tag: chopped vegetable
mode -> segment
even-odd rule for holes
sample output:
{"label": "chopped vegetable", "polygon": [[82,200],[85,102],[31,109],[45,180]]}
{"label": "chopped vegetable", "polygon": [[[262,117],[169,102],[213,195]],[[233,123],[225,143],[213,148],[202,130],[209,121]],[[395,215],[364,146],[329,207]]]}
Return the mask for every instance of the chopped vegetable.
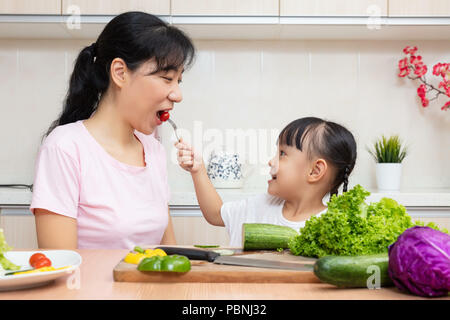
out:
{"label": "chopped vegetable", "polygon": [[[307,220],[304,227],[300,229],[300,234],[290,240],[289,249],[293,254],[311,257],[322,257],[328,255],[368,255],[382,253],[387,253],[389,245],[394,242],[401,233],[414,225],[404,207],[392,199],[384,198],[377,202],[367,205],[364,200],[370,193],[361,186],[357,185],[352,189],[338,196],[334,195],[328,203],[328,208],[327,212],[318,217],[314,216]],[[438,228],[431,223],[427,226]]]}
{"label": "chopped vegetable", "polygon": [[450,236],[447,234],[428,227],[415,226],[403,232],[398,238],[396,242],[389,246],[389,267],[388,272],[394,283],[401,291],[409,292],[420,296],[429,297],[445,296],[449,294],[450,290]]}
{"label": "chopped vegetable", "polygon": [[132,264],[138,264],[145,258],[149,258],[155,256],[165,256],[167,255],[163,250],[159,249],[151,250],[153,249],[145,249],[147,250],[142,249],[142,253],[140,252],[132,252],[128,253],[126,257],[124,258],[124,262]]}
{"label": "chopped vegetable", "polygon": [[271,249],[275,250],[279,248],[288,248],[288,244],[290,240],[298,234],[295,230],[290,227],[270,224],[250,223],[244,223],[242,227],[243,236],[242,237],[244,250],[255,250],[264,249],[271,250]]}
{"label": "chopped vegetable", "polygon": [[16,272],[12,275],[28,274],[33,273],[44,272],[51,271],[55,271],[65,269],[71,267],[69,266],[65,266],[63,267],[58,268],[50,267],[46,267],[38,268],[34,270],[20,272]]}
{"label": "chopped vegetable", "polygon": [[50,260],[46,257],[45,257],[36,261],[34,265],[32,266],[36,269],[38,269],[44,267],[51,267],[52,264]]}
{"label": "chopped vegetable", "polygon": [[16,270],[20,269],[20,266],[18,266],[13,263],[7,259],[4,255],[4,253],[12,249],[11,248],[11,247],[7,244],[3,233],[3,229],[0,228],[0,267],[5,270]]}
{"label": "chopped vegetable", "polygon": [[139,246],[135,246],[133,250],[134,251],[135,251],[139,253],[144,253],[144,249]]}
{"label": "chopped vegetable", "polygon": [[140,271],[152,271],[175,272],[187,272],[191,269],[191,265],[190,261],[187,257],[180,255],[170,255],[166,256],[155,256],[150,258],[146,258],[142,260],[139,264],[137,268]]}
{"label": "chopped vegetable", "polygon": [[217,245],[194,245],[194,247],[203,248],[217,248],[221,246]]}
{"label": "chopped vegetable", "polygon": [[39,260],[46,257],[43,253],[37,253],[33,254],[30,258],[29,261],[30,267],[31,265],[34,269],[34,264]]}
{"label": "chopped vegetable", "polygon": [[212,251],[221,255],[222,256],[230,256],[234,254],[234,251],[233,250],[223,249],[215,249],[217,250],[212,250]]}

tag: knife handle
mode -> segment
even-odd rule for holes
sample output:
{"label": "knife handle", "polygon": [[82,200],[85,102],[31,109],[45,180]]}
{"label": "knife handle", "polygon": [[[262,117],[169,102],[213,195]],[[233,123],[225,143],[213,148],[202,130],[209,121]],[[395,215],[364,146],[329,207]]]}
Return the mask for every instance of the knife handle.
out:
{"label": "knife handle", "polygon": [[165,251],[168,255],[176,254],[183,255],[190,259],[197,260],[205,260],[211,262],[212,262],[221,254],[219,254],[215,252],[206,250],[198,249],[185,248],[175,247],[165,247],[161,246],[156,248],[157,249],[161,249]]}

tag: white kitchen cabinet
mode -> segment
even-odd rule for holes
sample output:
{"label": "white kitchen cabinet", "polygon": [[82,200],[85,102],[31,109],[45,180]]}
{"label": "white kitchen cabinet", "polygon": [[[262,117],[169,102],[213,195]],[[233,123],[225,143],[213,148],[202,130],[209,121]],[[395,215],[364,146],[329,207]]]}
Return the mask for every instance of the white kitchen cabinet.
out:
{"label": "white kitchen cabinet", "polygon": [[[204,244],[225,246],[229,246],[229,237],[226,228],[213,226],[208,223],[201,214],[198,206],[177,206],[171,209],[171,213],[175,235],[178,244],[183,245]],[[3,228],[6,240],[10,246],[16,249],[38,249],[34,216],[28,211],[28,207],[24,206],[18,206],[13,208],[9,207],[0,207],[0,228]],[[450,230],[450,208],[433,208],[421,209],[416,207],[408,210],[408,212],[412,217],[413,221],[419,220],[425,222],[434,222],[439,226]]]}
{"label": "white kitchen cabinet", "polygon": [[171,5],[171,15],[192,16],[192,15],[203,16],[211,15],[218,16],[279,16],[279,0],[172,0]]}
{"label": "white kitchen cabinet", "polygon": [[[184,210],[171,209],[172,220],[177,244],[183,245],[202,244],[212,244],[226,246],[229,244],[229,238],[225,228],[212,226],[202,217],[199,210]],[[8,207],[0,208],[0,228],[3,228],[6,240],[9,245],[15,249],[38,249],[35,222],[35,217],[29,212],[28,207],[19,206],[14,208]]]}
{"label": "white kitchen cabinet", "polygon": [[372,16],[378,14],[383,17],[387,15],[388,0],[280,0],[280,16],[338,16],[342,17],[357,16]]}
{"label": "white kitchen cabinet", "polygon": [[61,0],[0,0],[0,14],[40,14],[61,15]]}
{"label": "white kitchen cabinet", "polygon": [[389,0],[389,9],[388,7],[390,17],[450,17],[450,0]]}
{"label": "white kitchen cabinet", "polygon": [[33,215],[29,214],[21,214],[5,215],[1,214],[0,217],[0,228],[2,228],[4,232],[5,238],[8,244],[14,249],[38,249],[35,224],[35,219]]}
{"label": "white kitchen cabinet", "polygon": [[154,14],[155,15],[170,15],[170,0],[129,0],[125,1],[121,0],[62,0],[63,14],[70,14],[74,12],[78,12],[82,15],[116,15],[128,11],[142,11]]}

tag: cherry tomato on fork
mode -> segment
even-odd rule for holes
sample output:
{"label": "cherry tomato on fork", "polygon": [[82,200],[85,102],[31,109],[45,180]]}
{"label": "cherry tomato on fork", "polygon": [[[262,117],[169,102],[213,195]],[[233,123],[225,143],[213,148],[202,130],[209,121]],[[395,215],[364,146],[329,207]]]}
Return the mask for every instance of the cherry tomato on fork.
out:
{"label": "cherry tomato on fork", "polygon": [[170,116],[169,112],[165,111],[161,113],[160,116],[160,120],[163,122],[168,120]]}

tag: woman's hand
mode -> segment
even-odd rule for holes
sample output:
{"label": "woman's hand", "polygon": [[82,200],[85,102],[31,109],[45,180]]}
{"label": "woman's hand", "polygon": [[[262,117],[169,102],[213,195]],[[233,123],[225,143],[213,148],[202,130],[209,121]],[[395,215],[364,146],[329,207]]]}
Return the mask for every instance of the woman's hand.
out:
{"label": "woman's hand", "polygon": [[180,141],[175,143],[175,146],[178,150],[177,155],[177,159],[180,166],[185,170],[194,174],[198,172],[202,167],[204,165],[202,155],[195,151],[192,146],[184,142],[181,137]]}

